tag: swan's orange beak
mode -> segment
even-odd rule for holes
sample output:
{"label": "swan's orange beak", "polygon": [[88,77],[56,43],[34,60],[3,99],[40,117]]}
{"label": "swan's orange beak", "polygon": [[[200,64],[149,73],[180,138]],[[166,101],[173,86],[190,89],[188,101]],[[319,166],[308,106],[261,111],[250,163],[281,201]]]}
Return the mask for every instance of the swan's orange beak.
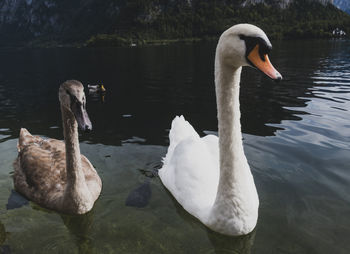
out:
{"label": "swan's orange beak", "polygon": [[259,44],[257,44],[254,49],[250,52],[247,58],[253,65],[264,73],[272,79],[277,80],[282,80],[282,75],[274,68],[269,59],[267,54],[265,54],[261,55],[259,51]]}

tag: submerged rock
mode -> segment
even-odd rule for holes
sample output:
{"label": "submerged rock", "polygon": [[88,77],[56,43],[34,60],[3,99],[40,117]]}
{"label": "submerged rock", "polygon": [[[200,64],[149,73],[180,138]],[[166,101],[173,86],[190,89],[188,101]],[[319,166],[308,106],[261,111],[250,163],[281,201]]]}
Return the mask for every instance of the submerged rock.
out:
{"label": "submerged rock", "polygon": [[151,197],[152,193],[149,180],[146,180],[142,185],[132,191],[131,191],[126,200],[125,205],[128,206],[133,207],[142,208],[147,206]]}
{"label": "submerged rock", "polygon": [[9,210],[19,208],[23,206],[28,205],[29,201],[24,197],[15,191],[13,190],[11,190],[11,193],[8,199],[8,203],[6,205],[6,209]]}

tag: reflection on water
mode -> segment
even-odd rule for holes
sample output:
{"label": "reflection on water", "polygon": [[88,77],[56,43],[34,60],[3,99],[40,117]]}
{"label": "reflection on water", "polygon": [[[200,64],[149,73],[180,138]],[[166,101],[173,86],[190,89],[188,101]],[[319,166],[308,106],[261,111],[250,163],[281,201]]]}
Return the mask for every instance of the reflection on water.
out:
{"label": "reflection on water", "polygon": [[6,240],[8,233],[6,231],[5,227],[1,222],[0,220],[0,253],[5,254],[10,254],[11,252],[11,250],[9,246],[4,244]]}
{"label": "reflection on water", "polygon": [[[253,172],[260,198],[260,214],[256,230],[248,236],[235,238],[222,236],[209,230],[181,208],[163,186],[154,172],[159,166],[167,148],[170,123],[175,115],[183,114],[200,133],[217,133],[217,124],[213,72],[214,44],[177,45],[156,47],[117,49],[0,49],[0,183],[0,245],[8,246],[13,253],[247,253],[346,253],[350,248],[348,237],[350,233],[350,202],[348,166],[350,162],[349,152],[350,86],[350,41],[336,40],[332,41],[296,41],[275,43],[271,58],[273,63],[286,79],[277,85],[253,69],[243,70],[241,94],[242,128],[246,155]],[[60,83],[71,78],[79,79],[85,84],[102,82],[108,90],[103,99],[100,95],[88,95],[87,108],[95,131],[80,136],[82,151],[97,169],[103,181],[103,191],[92,212],[82,216],[60,215],[31,204],[18,209],[6,210],[6,204],[13,188],[11,176],[12,163],[16,156],[16,141],[20,127],[25,127],[34,134],[63,139],[57,91]],[[9,233],[3,235],[1,224]]]}
{"label": "reflection on water", "polygon": [[81,253],[94,253],[95,250],[93,250],[92,243],[92,239],[89,237],[93,229],[92,227],[93,223],[94,215],[94,209],[91,210],[91,211],[86,214],[82,215],[61,215],[62,220],[64,224],[67,228],[72,237],[74,238],[78,247],[78,252]]}
{"label": "reflection on water", "polygon": [[224,236],[207,229],[207,231],[208,237],[213,246],[213,249],[211,249],[207,252],[202,252],[205,253],[223,253],[221,254],[229,253],[250,254],[254,242],[256,231],[254,231],[248,235],[244,236],[236,237]]}

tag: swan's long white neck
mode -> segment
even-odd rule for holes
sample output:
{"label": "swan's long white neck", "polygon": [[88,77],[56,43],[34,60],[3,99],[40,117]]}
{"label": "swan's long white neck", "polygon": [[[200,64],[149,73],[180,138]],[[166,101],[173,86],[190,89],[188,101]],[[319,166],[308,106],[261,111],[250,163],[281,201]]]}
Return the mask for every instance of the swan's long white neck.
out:
{"label": "swan's long white neck", "polygon": [[223,65],[218,61],[216,61],[216,72],[215,76],[218,114],[218,118],[220,165],[220,177],[217,195],[217,202],[222,198],[230,198],[240,193],[237,193],[237,186],[241,181],[242,176],[249,167],[247,163],[243,148],[240,119],[241,114],[240,112],[239,97],[240,85],[241,67],[234,70],[233,69]]}
{"label": "swan's long white neck", "polygon": [[[257,212],[258,198],[253,178],[244,153],[241,130],[240,117],[239,93],[240,89],[240,79],[242,67],[233,68],[226,65],[222,62],[217,51],[215,62],[215,80],[217,101],[218,115],[220,166],[220,175],[216,199],[210,214],[211,227],[215,227],[218,232],[234,235],[249,232],[255,227],[257,216]],[[226,231],[231,228],[239,231]],[[226,225],[232,222],[232,227]]]}
{"label": "swan's long white neck", "polygon": [[75,206],[79,209],[88,209],[85,204],[89,204],[87,206],[93,205],[90,195],[86,195],[90,192],[85,181],[85,177],[82,168],[82,164],[79,144],[78,131],[78,125],[76,120],[72,112],[61,105],[62,116],[64,131],[64,135],[66,155],[66,161],[67,183],[65,192],[64,197],[64,202],[70,203],[69,207]]}
{"label": "swan's long white neck", "polygon": [[245,157],[243,148],[242,139],[240,119],[241,116],[239,99],[240,85],[239,86],[241,71],[241,66],[233,71],[226,67],[221,66],[216,75],[216,91],[217,99],[219,139],[220,157],[221,179],[230,179],[235,180],[235,175],[240,172],[236,167],[242,157]]}

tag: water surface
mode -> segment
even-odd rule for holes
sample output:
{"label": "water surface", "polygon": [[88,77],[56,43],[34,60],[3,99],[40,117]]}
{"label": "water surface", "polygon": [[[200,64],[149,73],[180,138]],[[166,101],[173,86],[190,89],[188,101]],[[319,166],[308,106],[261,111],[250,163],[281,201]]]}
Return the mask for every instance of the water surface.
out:
{"label": "water surface", "polygon": [[[175,115],[184,115],[201,135],[217,132],[216,106],[213,73],[214,44],[174,45],[157,47],[110,49],[0,49],[0,166],[0,249],[14,253],[257,253],[349,253],[350,220],[349,127],[350,111],[350,41],[334,40],[330,41],[294,41],[275,43],[271,58],[273,63],[286,79],[277,85],[254,69],[243,69],[241,92],[242,127],[245,152],[254,175],[260,199],[260,213],[256,230],[248,236],[235,238],[219,235],[209,230],[181,208],[152,173],[161,165],[161,159],[166,153],[170,123]],[[103,192],[91,212],[82,216],[67,216],[43,209],[33,203],[18,209],[7,210],[6,206],[13,187],[11,175],[13,160],[17,157],[16,144],[20,127],[26,127],[32,134],[62,139],[62,129],[57,92],[61,82],[72,78],[80,80],[85,84],[102,82],[107,89],[106,97],[88,96],[87,107],[94,129],[93,133],[80,135],[82,151],[97,169],[103,181]],[[143,208],[125,206],[126,199],[141,186],[146,186],[148,195]]]}

